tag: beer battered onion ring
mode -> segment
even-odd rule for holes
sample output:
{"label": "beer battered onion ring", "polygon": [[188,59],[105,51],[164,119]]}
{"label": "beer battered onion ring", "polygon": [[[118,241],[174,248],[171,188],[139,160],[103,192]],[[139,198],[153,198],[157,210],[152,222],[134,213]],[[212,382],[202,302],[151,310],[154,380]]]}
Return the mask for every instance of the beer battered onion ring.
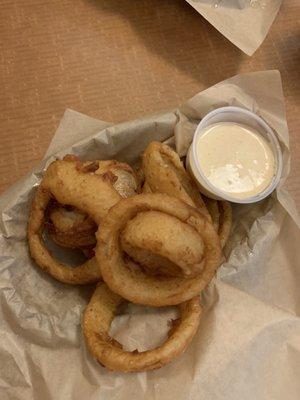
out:
{"label": "beer battered onion ring", "polygon": [[148,145],[143,154],[142,159],[142,167],[144,172],[145,180],[143,192],[148,193],[164,193],[170,196],[173,196],[200,210],[210,219],[210,215],[195,183],[184,167],[177,153],[168,146],[160,142],[153,141]]}
{"label": "beer battered onion ring", "polygon": [[29,247],[32,256],[40,267],[47,272],[53,277],[62,282],[72,284],[85,284],[98,281],[101,277],[101,273],[99,265],[94,257],[78,267],[72,267],[61,263],[54,258],[46,247],[43,240],[42,236],[45,219],[45,212],[50,200],[54,198],[59,203],[73,206],[88,214],[95,222],[97,226],[107,213],[110,207],[117,203],[121,197],[113,187],[99,176],[97,176],[93,173],[82,172],[76,168],[76,162],[71,159],[69,160],[58,160],[54,162],[49,166],[41,183],[37,190],[32,203],[29,219],[28,232]]}
{"label": "beer battered onion ring", "polygon": [[[142,194],[127,199],[123,199],[110,209],[106,217],[102,220],[101,229],[96,233],[97,243],[95,254],[101,268],[102,277],[111,290],[131,302],[144,305],[157,306],[176,305],[190,299],[198,294],[209,284],[221,262],[221,249],[219,237],[210,221],[199,211],[180,200],[163,194]],[[145,274],[137,264],[126,262],[120,242],[120,234],[126,228],[126,224],[140,213],[149,211],[158,211],[178,218],[181,222],[186,223],[196,230],[203,243],[203,259],[204,263],[202,272],[194,278],[164,277],[158,277]]]}
{"label": "beer battered onion ring", "polygon": [[[70,210],[58,204],[51,207],[49,211],[49,221],[47,225],[51,238],[59,245],[63,247],[84,249],[88,247],[94,247],[96,243],[95,233],[98,227],[91,218],[74,207]],[[93,172],[101,177],[115,188],[121,197],[129,197],[135,195],[139,189],[140,181],[136,173],[128,164],[119,162],[115,160],[105,160],[84,162],[80,162],[76,156],[66,158],[76,161],[76,168],[84,172]]]}
{"label": "beer battered onion ring", "polygon": [[104,283],[99,283],[84,313],[82,325],[85,338],[89,350],[100,363],[112,371],[135,372],[147,371],[157,369],[165,365],[184,352],[194,336],[198,328],[202,310],[200,304],[198,295],[190,300],[179,305],[180,317],[175,323],[169,332],[169,336],[163,344],[155,349],[141,352],[135,351],[131,352],[123,350],[122,345],[109,336],[109,331],[112,321],[115,316],[117,307],[124,301],[121,297],[111,291]]}
{"label": "beer battered onion ring", "polygon": [[143,154],[142,162],[145,178],[143,189],[143,193],[154,193],[158,192],[167,194],[183,200],[188,204],[192,205],[199,209],[210,219],[212,219],[213,224],[220,237],[222,248],[224,247],[228,239],[230,233],[232,221],[232,215],[230,203],[223,201],[218,201],[202,197],[199,192],[197,185],[185,169],[177,153],[172,150],[169,146],[159,142],[151,142],[146,149]]}

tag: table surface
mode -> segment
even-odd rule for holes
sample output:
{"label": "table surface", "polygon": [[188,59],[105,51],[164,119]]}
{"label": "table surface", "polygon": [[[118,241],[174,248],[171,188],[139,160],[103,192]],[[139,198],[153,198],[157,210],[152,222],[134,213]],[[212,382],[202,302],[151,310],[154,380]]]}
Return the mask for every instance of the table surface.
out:
{"label": "table surface", "polygon": [[300,107],[300,0],[285,0],[265,41],[252,57],[246,56],[219,33],[183,0],[4,0],[1,2],[0,27],[0,192],[4,190],[36,165],[43,156],[66,108],[70,108],[106,121],[119,122],[175,107],[198,92],[216,83],[239,73],[270,69],[279,69],[282,75],[290,137],[292,163],[288,186],[299,208],[300,204]]}

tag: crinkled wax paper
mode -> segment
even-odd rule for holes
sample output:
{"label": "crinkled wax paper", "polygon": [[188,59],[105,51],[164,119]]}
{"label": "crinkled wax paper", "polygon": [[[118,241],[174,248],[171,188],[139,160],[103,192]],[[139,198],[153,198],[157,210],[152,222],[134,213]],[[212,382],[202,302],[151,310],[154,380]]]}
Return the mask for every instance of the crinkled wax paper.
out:
{"label": "crinkled wax paper", "polygon": [[[174,111],[116,125],[111,125],[70,110],[66,112],[43,161],[39,167],[0,197],[1,218],[0,223],[0,400],[14,399],[73,400],[91,399],[112,400],[142,399],[149,400],[225,400],[298,400],[300,393],[300,270],[299,221],[295,207],[283,184],[289,171],[289,142],[280,76],[278,71],[267,71],[236,76],[201,92]],[[208,289],[202,295],[204,310],[198,333],[184,355],[158,371],[131,374],[111,373],[99,365],[86,350],[80,324],[82,313],[93,291],[93,286],[73,287],[57,282],[35,266],[28,253],[26,230],[30,200],[44,169],[54,158],[71,152],[85,159],[115,158],[132,163],[138,162],[140,153],[151,140],[168,141],[176,146],[178,152],[184,156],[191,141],[197,123],[209,110],[226,104],[245,107],[261,115],[276,131],[280,140],[284,157],[284,171],[277,193],[258,204],[234,206],[234,224],[229,244],[225,250],[226,260]],[[129,305],[127,313],[115,319],[112,329],[116,337],[129,349],[143,349],[155,346],[165,337],[168,319],[174,315],[174,309],[156,309]]]}
{"label": "crinkled wax paper", "polygon": [[192,6],[221,33],[234,44],[244,52],[249,55],[253,54],[261,44],[265,38],[279,10],[282,0],[185,0]]}

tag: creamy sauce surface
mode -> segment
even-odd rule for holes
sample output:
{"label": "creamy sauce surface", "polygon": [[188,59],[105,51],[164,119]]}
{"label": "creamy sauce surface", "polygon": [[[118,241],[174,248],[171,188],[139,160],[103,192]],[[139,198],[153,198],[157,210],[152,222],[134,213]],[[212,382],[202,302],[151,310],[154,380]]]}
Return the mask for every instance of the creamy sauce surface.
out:
{"label": "creamy sauce surface", "polygon": [[197,156],[202,172],[213,186],[235,198],[244,198],[258,194],[268,187],[274,176],[275,172],[275,159],[271,148],[266,139],[257,132],[246,126],[235,123],[218,123],[208,127],[198,139],[196,145]]}

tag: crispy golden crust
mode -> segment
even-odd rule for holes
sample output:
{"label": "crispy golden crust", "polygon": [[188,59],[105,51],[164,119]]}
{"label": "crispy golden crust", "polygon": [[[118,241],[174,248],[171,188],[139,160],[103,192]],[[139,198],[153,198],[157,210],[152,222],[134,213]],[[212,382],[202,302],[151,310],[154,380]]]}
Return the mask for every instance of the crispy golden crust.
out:
{"label": "crispy golden crust", "polygon": [[[219,237],[209,220],[200,211],[173,197],[158,193],[154,194],[143,194],[119,201],[115,206],[111,208],[102,222],[101,228],[97,233],[96,256],[100,266],[103,279],[111,290],[133,303],[156,306],[175,305],[190,299],[199,293],[209,284],[221,262],[221,249]],[[135,265],[126,263],[120,243],[120,232],[125,228],[127,223],[141,212],[158,211],[177,218],[182,222],[190,225],[197,232],[203,243],[204,249],[204,263],[202,272],[194,278],[159,278],[147,275]]]}
{"label": "crispy golden crust", "polygon": [[148,250],[141,248],[133,246],[129,242],[124,243],[122,239],[122,247],[126,254],[132,259],[144,270],[146,274],[165,277],[181,277],[185,276],[181,268],[167,258]]}
{"label": "crispy golden crust", "polygon": [[147,182],[145,182],[142,188],[142,193],[147,194],[148,194],[152,193],[151,189]]}
{"label": "crispy golden crust", "polygon": [[219,201],[211,199],[205,197],[204,200],[207,208],[211,216],[213,224],[220,238],[222,249],[225,246],[227,241],[230,234],[232,223],[232,211],[230,203],[225,201]]}
{"label": "crispy golden crust", "polygon": [[60,204],[73,206],[90,216],[94,220],[97,225],[106,214],[110,207],[120,200],[120,196],[110,183],[106,182],[102,177],[92,172],[83,172],[77,168],[76,163],[63,160],[58,160],[49,165],[41,184],[44,189],[48,189],[52,195]]}
{"label": "crispy golden crust", "polygon": [[121,344],[117,342],[109,336],[109,331],[111,323],[116,313],[116,310],[123,300],[121,297],[110,291],[104,283],[100,283],[94,293],[85,311],[82,324],[85,338],[88,347],[91,352],[102,365],[113,371],[132,372],[137,372],[157,369],[167,364],[183,353],[194,336],[198,328],[201,315],[201,308],[198,296],[186,302],[179,305],[180,317],[173,325],[165,342],[160,346],[152,350],[141,352],[136,351],[131,352],[123,350]]}
{"label": "crispy golden crust", "polygon": [[136,169],[135,172],[137,179],[138,186],[137,190],[137,194],[140,194],[142,192],[142,188],[144,184],[145,178],[144,173],[142,169],[142,167],[140,167]]}
{"label": "crispy golden crust", "polygon": [[[92,219],[85,214],[74,208],[70,211],[58,204],[51,209],[49,213],[49,221],[47,227],[53,240],[61,246],[71,248],[79,248],[83,249],[96,245],[95,233],[97,229],[97,226]],[[134,195],[139,188],[139,181],[135,172],[128,164],[119,162],[115,160],[95,161],[82,163],[76,157],[65,156],[65,160],[76,161],[76,169],[81,172],[88,173],[93,173],[100,176],[104,181],[113,186],[115,190],[119,193],[121,197],[129,197]]]}
{"label": "crispy golden crust", "polygon": [[145,212],[141,212],[127,223],[125,228],[121,235],[121,242],[123,250],[138,263],[148,272],[158,275],[181,276],[195,276],[202,271],[204,263],[204,248],[202,239],[193,227],[181,221],[177,218],[158,211],[149,211]]}
{"label": "crispy golden crust", "polygon": [[74,208],[70,210],[60,205],[58,205],[49,211],[48,217],[48,221],[46,225],[52,239],[59,245],[63,247],[84,249],[96,246],[96,240],[95,233],[97,229],[97,226],[92,219],[85,214]]}
{"label": "crispy golden crust", "polygon": [[95,173],[98,175],[106,176],[108,174],[115,176],[111,183],[118,192],[120,196],[125,198],[130,197],[136,194],[138,190],[139,186],[139,178],[135,171],[134,171],[132,167],[125,163],[122,163],[115,160],[108,160],[106,161],[99,161],[99,167]]}
{"label": "crispy golden crust", "polygon": [[159,142],[151,142],[143,153],[142,160],[142,165],[145,177],[144,192],[160,193],[164,193],[170,196],[173,196],[199,209],[210,219],[210,217],[200,193],[195,183],[184,167],[177,153],[168,146]]}
{"label": "crispy golden crust", "polygon": [[213,225],[216,231],[218,232],[219,226],[219,222],[220,214],[219,210],[218,201],[213,199],[208,198],[203,196],[204,201],[212,220]]}
{"label": "crispy golden crust", "polygon": [[225,246],[228,240],[230,234],[232,223],[232,209],[230,203],[225,201],[220,201],[219,203],[218,201],[219,207],[219,211],[220,215],[219,220],[219,225],[218,234],[220,238],[222,248]]}
{"label": "crispy golden crust", "polygon": [[55,259],[45,245],[42,237],[42,233],[45,220],[45,210],[51,198],[50,190],[39,187],[37,190],[31,206],[28,229],[28,235],[29,247],[31,255],[39,267],[56,279],[62,282],[70,284],[85,284],[99,281],[101,278],[101,272],[95,257],[93,257],[83,264],[77,267],[71,267],[60,262]]}
{"label": "crispy golden crust", "polygon": [[28,236],[30,251],[32,256],[40,267],[56,279],[69,284],[84,284],[98,281],[101,277],[100,269],[94,257],[89,260],[85,263],[75,268],[58,262],[50,253],[47,249],[42,238],[42,231],[44,226],[46,209],[52,197],[61,204],[67,204],[77,208],[83,212],[85,212],[98,224],[106,214],[110,207],[115,204],[120,200],[120,196],[114,188],[100,177],[92,173],[83,172],[77,168],[77,162],[72,159],[70,160],[59,160],[52,163],[47,170],[40,186],[37,190],[32,203],[29,219],[28,230]]}

